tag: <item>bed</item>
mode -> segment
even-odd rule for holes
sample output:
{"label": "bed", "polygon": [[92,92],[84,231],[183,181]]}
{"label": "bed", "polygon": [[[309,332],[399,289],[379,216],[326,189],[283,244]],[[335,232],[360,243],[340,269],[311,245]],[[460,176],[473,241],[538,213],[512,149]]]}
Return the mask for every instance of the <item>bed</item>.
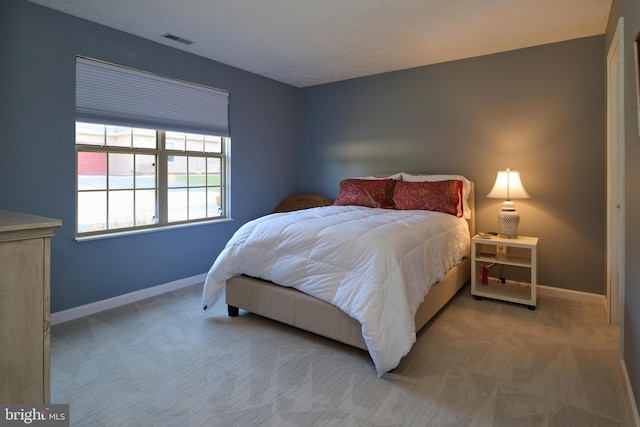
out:
{"label": "bed", "polygon": [[[458,291],[470,278],[470,236],[475,233],[474,192],[473,183],[459,175],[418,175],[401,173],[392,175],[349,179],[341,182],[338,197],[333,205],[292,212],[271,214],[242,225],[212,265],[205,282],[202,303],[205,310],[225,293],[230,316],[237,316],[240,308],[368,351],[380,376],[396,367],[415,341],[416,334]],[[438,194],[425,208],[425,188]],[[434,247],[445,248],[446,255],[431,256]],[[355,259],[374,260],[362,266]],[[427,231],[427,223],[435,224],[436,230]],[[354,237],[348,235],[353,230],[358,234]],[[307,240],[299,242],[298,235]],[[400,243],[394,239],[404,236]]]}

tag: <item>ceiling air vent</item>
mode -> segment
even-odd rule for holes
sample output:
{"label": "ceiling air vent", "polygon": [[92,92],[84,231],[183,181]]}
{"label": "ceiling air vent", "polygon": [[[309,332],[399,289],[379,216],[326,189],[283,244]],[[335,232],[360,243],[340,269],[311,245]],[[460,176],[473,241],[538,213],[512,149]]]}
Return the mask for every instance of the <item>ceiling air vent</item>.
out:
{"label": "ceiling air vent", "polygon": [[168,33],[166,33],[161,36],[168,39],[169,39],[173,41],[187,45],[190,45],[194,43],[193,41]]}

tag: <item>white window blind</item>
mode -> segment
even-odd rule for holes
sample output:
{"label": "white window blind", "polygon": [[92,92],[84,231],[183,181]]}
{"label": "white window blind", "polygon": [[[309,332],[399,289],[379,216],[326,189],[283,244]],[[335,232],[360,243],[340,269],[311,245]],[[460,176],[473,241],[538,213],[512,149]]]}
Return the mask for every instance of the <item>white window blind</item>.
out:
{"label": "white window blind", "polygon": [[204,86],[163,77],[153,74],[81,57],[76,57],[76,120],[101,123],[105,122],[127,126],[208,134],[229,137],[228,110],[228,92]]}

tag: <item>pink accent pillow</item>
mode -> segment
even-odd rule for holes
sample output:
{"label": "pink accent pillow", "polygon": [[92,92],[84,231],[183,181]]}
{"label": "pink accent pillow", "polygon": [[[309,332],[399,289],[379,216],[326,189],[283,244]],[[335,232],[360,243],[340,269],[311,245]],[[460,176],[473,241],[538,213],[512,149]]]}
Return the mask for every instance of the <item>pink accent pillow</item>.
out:
{"label": "pink accent pillow", "polygon": [[462,181],[456,180],[447,180],[443,181],[430,181],[418,182],[398,181],[394,189],[393,200],[396,209],[407,210],[427,210],[443,212],[454,215],[458,217],[462,217],[462,213],[458,211],[458,206],[462,197],[463,185]]}
{"label": "pink accent pillow", "polygon": [[461,175],[442,174],[436,175],[415,175],[402,172],[401,175],[403,181],[414,182],[435,181],[458,180],[463,181],[463,196],[461,202],[458,207],[458,217],[463,217],[466,219],[471,219],[472,215],[469,205],[469,200],[471,192],[471,182],[465,177]]}
{"label": "pink accent pillow", "polygon": [[340,184],[339,193],[333,205],[352,205],[369,207],[374,208],[393,208],[393,200],[394,186],[397,181],[393,179],[378,179],[374,180],[360,179],[352,179],[341,180]]}

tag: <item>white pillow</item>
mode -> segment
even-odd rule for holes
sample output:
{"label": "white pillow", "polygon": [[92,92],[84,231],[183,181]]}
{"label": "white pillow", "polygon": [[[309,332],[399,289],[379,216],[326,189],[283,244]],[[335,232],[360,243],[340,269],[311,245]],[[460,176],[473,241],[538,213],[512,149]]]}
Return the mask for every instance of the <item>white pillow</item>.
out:
{"label": "white pillow", "polygon": [[372,180],[376,180],[391,179],[400,180],[402,177],[402,173],[397,173],[392,175],[386,176],[375,176],[357,177],[351,178],[353,179]]}
{"label": "white pillow", "polygon": [[402,180],[410,182],[423,182],[427,181],[429,182],[451,180],[459,180],[463,181],[463,204],[462,208],[463,212],[463,217],[466,219],[471,219],[471,211],[468,204],[468,199],[470,195],[471,187],[471,183],[468,179],[461,175],[414,175],[402,172]]}

